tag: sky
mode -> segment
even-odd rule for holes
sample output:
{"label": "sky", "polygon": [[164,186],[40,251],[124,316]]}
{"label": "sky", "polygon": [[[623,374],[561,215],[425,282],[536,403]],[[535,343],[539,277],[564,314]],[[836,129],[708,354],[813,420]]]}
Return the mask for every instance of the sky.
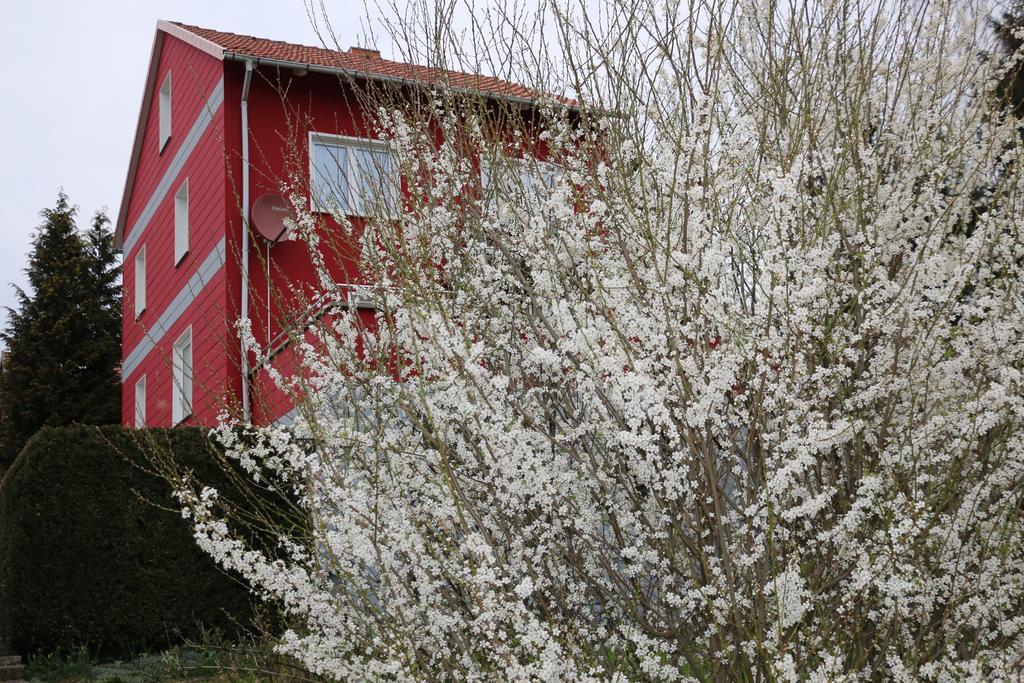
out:
{"label": "sky", "polygon": [[[79,227],[86,228],[96,210],[104,209],[114,221],[121,199],[157,20],[174,20],[213,29],[305,44],[319,44],[302,0],[37,0],[22,2],[4,0],[0,14],[0,55],[6,86],[0,89],[0,313],[0,324],[7,325],[6,308],[16,305],[12,283],[25,287],[24,269],[32,235],[41,222],[39,211],[54,206],[60,188],[79,209]],[[364,10],[361,2],[326,0],[329,17],[341,47],[361,44]],[[387,46],[379,46],[387,57]]]}

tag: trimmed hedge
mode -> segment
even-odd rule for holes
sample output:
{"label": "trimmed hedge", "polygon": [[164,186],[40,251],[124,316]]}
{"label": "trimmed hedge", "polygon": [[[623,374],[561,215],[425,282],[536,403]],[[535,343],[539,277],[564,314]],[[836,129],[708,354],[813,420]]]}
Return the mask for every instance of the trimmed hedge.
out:
{"label": "trimmed hedge", "polygon": [[230,634],[253,622],[253,608],[248,590],[219,569],[196,545],[170,494],[170,485],[148,471],[144,451],[154,443],[169,448],[176,461],[212,483],[224,480],[203,429],[139,430],[77,426],[43,429],[32,438],[0,482],[0,628],[22,652],[48,652],[85,646],[96,652],[123,653],[162,647],[199,634],[200,625]]}

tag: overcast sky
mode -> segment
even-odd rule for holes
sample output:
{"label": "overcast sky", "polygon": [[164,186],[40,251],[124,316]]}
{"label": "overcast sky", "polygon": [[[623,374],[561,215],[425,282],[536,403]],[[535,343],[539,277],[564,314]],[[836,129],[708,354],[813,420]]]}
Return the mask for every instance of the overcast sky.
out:
{"label": "overcast sky", "polygon": [[[318,44],[301,0],[63,0],[26,2],[4,2],[0,15],[0,58],[7,83],[0,91],[0,274],[0,306],[14,306],[14,292],[9,282],[25,286],[24,268],[31,235],[40,223],[39,210],[53,206],[60,187],[80,209],[79,226],[84,227],[97,209],[105,209],[113,221],[117,217],[157,19],[175,20],[213,29],[306,44]],[[342,47],[359,44],[362,3],[346,0],[328,1],[331,21]],[[6,310],[0,307],[0,324],[6,324]],[[379,46],[388,57],[387,46]]]}

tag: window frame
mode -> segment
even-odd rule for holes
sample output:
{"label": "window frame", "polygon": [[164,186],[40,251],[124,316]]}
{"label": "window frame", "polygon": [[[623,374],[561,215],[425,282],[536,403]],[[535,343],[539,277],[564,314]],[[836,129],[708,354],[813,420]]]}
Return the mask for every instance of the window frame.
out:
{"label": "window frame", "polygon": [[189,179],[185,178],[174,195],[174,266],[178,266],[189,252],[190,248],[190,225],[189,212],[190,208],[189,191]]}
{"label": "window frame", "polygon": [[172,109],[173,105],[172,84],[172,73],[169,69],[158,92],[158,152],[162,154],[172,135]]}
{"label": "window frame", "polygon": [[[541,183],[547,191],[551,193],[564,176],[564,168],[559,164],[549,161],[523,156],[500,155],[501,163],[509,169],[515,169],[515,180],[522,185],[527,177],[531,177],[535,180],[543,180],[546,172],[553,178],[550,188],[546,183]],[[492,165],[489,158],[480,157],[479,162],[481,189],[487,201],[500,201],[500,194],[491,195],[490,186],[494,175],[491,171]],[[536,169],[540,174],[532,173]]]}
{"label": "window frame", "polygon": [[146,246],[144,243],[137,252],[134,258],[134,311],[136,319],[140,318],[146,309],[147,303],[146,289],[147,251]]}
{"label": "window frame", "polygon": [[146,427],[146,421],[147,375],[143,374],[136,382],[134,388],[134,417],[133,422],[136,429]]}
{"label": "window frame", "polygon": [[[310,211],[314,213],[331,213],[331,208],[321,203],[315,184],[316,173],[315,154],[315,145],[320,144],[343,147],[347,150],[345,171],[348,182],[348,190],[346,199],[348,212],[344,215],[361,218],[388,217],[397,212],[402,196],[402,177],[391,145],[385,140],[343,135],[309,130],[307,143],[309,180],[309,201]],[[353,180],[356,176],[356,155],[351,153],[358,150],[384,151],[391,157],[394,186],[394,204],[386,206],[387,211],[366,211],[361,197],[357,195],[357,188]]]}
{"label": "window frame", "polygon": [[[172,426],[178,425],[193,414],[194,361],[192,326],[190,325],[175,341],[172,347]],[[184,355],[187,348],[187,363]]]}
{"label": "window frame", "polygon": [[[495,190],[490,189],[494,176],[491,161],[500,159],[500,165],[504,165],[507,171],[514,171],[514,182],[525,188],[528,177],[536,192],[538,184],[549,196],[564,178],[565,170],[563,166],[554,162],[529,156],[515,156],[499,153],[498,156],[485,157],[481,155],[478,161],[479,165],[480,185],[483,203],[487,209],[500,213],[527,208],[518,202],[509,202],[503,199],[503,191],[500,186]],[[553,215],[544,215],[549,232],[555,232],[558,228],[558,221]],[[550,177],[550,183],[545,182],[545,176]]]}

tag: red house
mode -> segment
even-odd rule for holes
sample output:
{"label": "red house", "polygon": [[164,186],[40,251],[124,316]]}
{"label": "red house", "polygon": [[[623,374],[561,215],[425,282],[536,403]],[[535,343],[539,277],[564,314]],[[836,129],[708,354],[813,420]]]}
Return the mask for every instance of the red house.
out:
{"label": "red house", "polygon": [[[114,237],[124,256],[124,311],[122,365],[122,421],[127,426],[213,425],[223,411],[259,424],[288,421],[291,405],[250,367],[252,361],[243,354],[234,321],[249,318],[257,341],[273,347],[296,321],[269,302],[289,295],[293,284],[314,281],[305,245],[284,241],[272,246],[245,228],[257,199],[278,191],[291,162],[308,169],[310,183],[356,217],[368,213],[359,187],[345,179],[345,172],[367,158],[384,170],[389,168],[389,150],[369,132],[355,89],[376,83],[408,89],[440,80],[505,105],[531,107],[531,90],[497,79],[436,70],[382,59],[377,51],[358,48],[342,51],[296,45],[161,21],[157,26],[130,164]],[[342,284],[359,282],[354,254],[338,258],[336,280]],[[392,182],[400,192],[397,171]]]}

